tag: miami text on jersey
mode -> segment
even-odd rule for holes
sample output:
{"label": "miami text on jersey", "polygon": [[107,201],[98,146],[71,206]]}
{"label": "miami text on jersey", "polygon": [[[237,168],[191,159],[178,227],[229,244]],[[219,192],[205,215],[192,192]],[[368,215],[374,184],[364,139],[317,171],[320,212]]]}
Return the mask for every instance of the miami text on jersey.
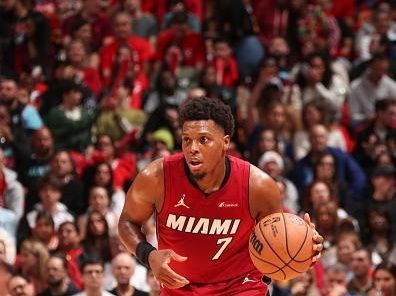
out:
{"label": "miami text on jersey", "polygon": [[216,235],[235,234],[238,229],[240,223],[240,219],[218,219],[190,217],[181,215],[177,217],[175,214],[169,214],[167,218],[166,226],[171,229],[183,232],[190,233],[198,233],[203,234]]}

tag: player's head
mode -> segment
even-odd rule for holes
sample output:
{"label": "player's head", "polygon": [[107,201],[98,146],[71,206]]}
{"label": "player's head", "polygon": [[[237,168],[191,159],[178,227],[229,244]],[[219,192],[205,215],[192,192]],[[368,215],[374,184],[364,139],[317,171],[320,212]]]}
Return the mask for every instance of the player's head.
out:
{"label": "player's head", "polygon": [[184,102],[180,107],[180,121],[182,128],[182,146],[183,152],[190,170],[195,179],[201,179],[214,170],[224,159],[225,154],[230,145],[230,139],[233,133],[234,127],[234,121],[230,107],[218,99],[202,97],[192,98]]}

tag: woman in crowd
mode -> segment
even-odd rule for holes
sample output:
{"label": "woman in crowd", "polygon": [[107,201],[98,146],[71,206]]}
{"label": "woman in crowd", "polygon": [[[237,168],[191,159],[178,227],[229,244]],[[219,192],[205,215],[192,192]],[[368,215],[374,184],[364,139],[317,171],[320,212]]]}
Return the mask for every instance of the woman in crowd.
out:
{"label": "woman in crowd", "polygon": [[48,249],[41,242],[29,239],[24,241],[21,246],[19,257],[19,271],[33,283],[36,293],[40,293],[46,289],[47,270],[46,265],[49,255]]}
{"label": "woman in crowd", "polygon": [[45,211],[42,211],[37,214],[35,227],[32,230],[32,239],[39,241],[47,247],[49,251],[53,251],[57,249],[58,245],[58,238],[57,234],[55,230],[55,225],[52,217],[50,213]]}
{"label": "woman in crowd", "polygon": [[373,276],[374,288],[369,292],[369,296],[396,296],[396,268],[394,264],[384,262],[378,265],[375,270]]}

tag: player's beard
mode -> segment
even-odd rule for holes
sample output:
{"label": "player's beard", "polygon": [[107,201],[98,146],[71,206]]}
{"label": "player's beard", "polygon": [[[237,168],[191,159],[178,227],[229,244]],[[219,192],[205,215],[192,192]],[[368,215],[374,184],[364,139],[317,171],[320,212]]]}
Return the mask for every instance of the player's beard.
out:
{"label": "player's beard", "polygon": [[206,175],[206,172],[199,172],[201,173],[192,174],[193,178],[197,181],[199,181],[203,179]]}

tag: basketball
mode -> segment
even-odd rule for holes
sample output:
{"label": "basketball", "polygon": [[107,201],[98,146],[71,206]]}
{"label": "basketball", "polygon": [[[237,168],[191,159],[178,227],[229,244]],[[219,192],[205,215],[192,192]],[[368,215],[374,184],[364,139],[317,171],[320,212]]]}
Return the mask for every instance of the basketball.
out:
{"label": "basketball", "polygon": [[276,280],[289,280],[308,270],[312,263],[313,251],[313,240],[312,242],[313,230],[301,217],[288,213],[276,213],[267,216],[258,223],[256,225],[249,239],[249,251],[251,259],[256,268],[266,276]]}

